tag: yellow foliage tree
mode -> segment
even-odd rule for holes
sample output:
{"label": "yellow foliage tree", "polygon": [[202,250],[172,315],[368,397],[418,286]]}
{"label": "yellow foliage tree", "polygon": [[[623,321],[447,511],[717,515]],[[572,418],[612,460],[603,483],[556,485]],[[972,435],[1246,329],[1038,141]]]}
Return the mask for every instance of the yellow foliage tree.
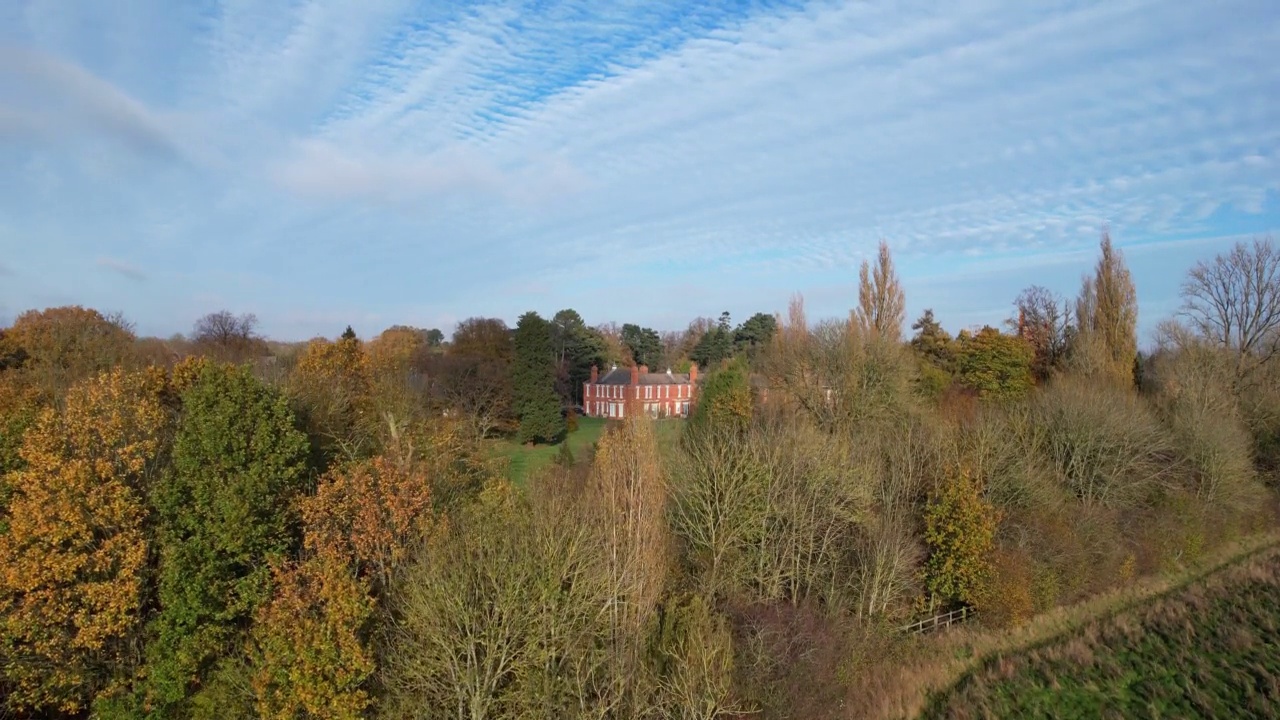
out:
{"label": "yellow foliage tree", "polygon": [[316,339],[304,349],[290,380],[290,390],[310,434],[319,440],[321,448],[326,454],[350,459],[366,456],[371,448],[374,432],[378,426],[372,407],[372,389],[368,357],[360,341],[355,338],[344,338],[334,342]]}
{"label": "yellow foliage tree", "polygon": [[96,695],[111,692],[121,670],[128,668],[131,644],[139,630],[148,555],[145,494],[162,453],[169,419],[161,398],[165,382],[161,372],[132,373],[116,370],[72,387],[61,412],[46,409],[25,436],[20,454],[27,466],[10,477],[13,495],[8,511],[9,532],[0,535],[0,652],[9,657],[3,671],[11,686],[7,705],[18,710],[55,710],[71,713],[84,709]]}
{"label": "yellow foliage tree", "polygon": [[991,580],[995,533],[999,519],[999,511],[982,497],[980,485],[967,470],[961,470],[939,484],[927,503],[925,511],[925,538],[930,554],[926,566],[926,586],[934,601],[963,603],[971,605],[980,605]]}
{"label": "yellow foliage tree", "polygon": [[359,578],[347,558],[333,552],[325,552],[300,562],[273,566],[274,596],[260,609],[252,634],[255,669],[252,681],[258,715],[269,720],[292,720],[299,717],[319,717],[349,720],[363,717],[371,701],[363,685],[374,669],[374,660],[364,636],[374,608],[366,580]]}

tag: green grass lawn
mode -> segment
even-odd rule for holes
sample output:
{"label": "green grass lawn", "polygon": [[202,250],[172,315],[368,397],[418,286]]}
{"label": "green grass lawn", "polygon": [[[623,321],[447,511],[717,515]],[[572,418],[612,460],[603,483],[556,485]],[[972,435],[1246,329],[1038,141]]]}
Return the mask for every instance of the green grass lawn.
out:
{"label": "green grass lawn", "polygon": [[[559,444],[528,447],[521,445],[513,439],[494,440],[492,444],[494,455],[507,460],[508,476],[515,485],[523,487],[528,478],[553,463],[560,450]],[[608,422],[605,418],[579,417],[577,431],[569,434],[566,441],[576,461],[581,462],[589,458],[591,445],[598,441],[603,434]],[[684,420],[668,419],[655,422],[655,432],[660,449],[665,452],[673,448],[679,437]]]}
{"label": "green grass lawn", "polygon": [[1280,553],[1273,551],[1139,608],[1086,626],[1079,631],[1048,644],[1013,655],[992,658],[934,701],[924,717],[966,718],[970,717],[1073,718],[1276,717],[1280,710],[1280,566]]}

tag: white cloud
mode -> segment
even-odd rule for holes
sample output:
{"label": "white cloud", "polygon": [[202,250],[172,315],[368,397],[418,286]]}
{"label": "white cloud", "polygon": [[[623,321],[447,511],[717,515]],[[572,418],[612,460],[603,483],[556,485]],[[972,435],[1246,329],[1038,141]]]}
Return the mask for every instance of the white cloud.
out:
{"label": "white cloud", "polygon": [[[512,2],[416,4],[401,0],[270,3],[224,0],[209,17],[193,18],[157,0],[141,0],[121,18],[95,17],[106,30],[92,33],[83,10],[33,2],[16,39],[36,46],[17,71],[1,63],[0,136],[21,144],[45,128],[93,132],[144,154],[200,157],[194,177],[159,175],[110,187],[54,183],[39,197],[0,168],[0,189],[18,188],[0,207],[50,223],[39,202],[101,209],[54,223],[64,236],[115,237],[101,252],[130,256],[133,244],[165,227],[159,263],[184,264],[204,292],[233,267],[253,276],[244,302],[273,303],[342,291],[340,307],[371,307],[381,314],[430,304],[441,317],[490,312],[511,318],[548,295],[520,289],[550,286],[554,298],[588,297],[624,313],[684,313],[677,287],[694,279],[707,293],[754,302],[750,284],[767,278],[773,297],[848,275],[881,237],[890,242],[909,281],[988,261],[1040,270],[1033,259],[1063,258],[1063,268],[1091,255],[1100,226],[1110,222],[1120,243],[1237,232],[1222,217],[1275,212],[1280,176],[1280,69],[1270,56],[1280,40],[1280,16],[1261,0],[1171,4],[1155,0],[1067,1],[1027,4],[971,0],[929,6],[817,1],[778,9],[770,4]],[[160,18],[155,40],[123,34],[141,16]],[[69,107],[70,124],[44,122]],[[622,286],[648,297],[619,299]],[[974,314],[994,303],[973,298]]]}

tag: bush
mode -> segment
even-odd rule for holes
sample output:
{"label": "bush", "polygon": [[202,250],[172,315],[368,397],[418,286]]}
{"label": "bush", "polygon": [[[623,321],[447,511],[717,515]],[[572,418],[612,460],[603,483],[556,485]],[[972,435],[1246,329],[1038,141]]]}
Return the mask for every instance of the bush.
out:
{"label": "bush", "polygon": [[1041,452],[1061,483],[1084,504],[1116,509],[1132,509],[1149,500],[1153,493],[1174,477],[1174,443],[1170,434],[1158,421],[1142,398],[1126,390],[1115,391],[1069,377],[1055,382],[1032,402],[1030,422],[1024,441],[1031,450]]}
{"label": "bush", "polygon": [[1262,496],[1262,487],[1257,481],[1252,461],[1249,432],[1232,389],[1224,359],[1217,353],[1193,346],[1160,363],[1156,395],[1163,419],[1173,433],[1180,456],[1184,459],[1190,472],[1190,490],[1205,504],[1238,512],[1258,505]]}
{"label": "bush", "polygon": [[996,628],[1019,625],[1029,620],[1036,611],[1034,568],[1028,553],[1020,548],[996,548],[991,562],[992,570],[989,585],[984,589],[976,606],[983,624]]}

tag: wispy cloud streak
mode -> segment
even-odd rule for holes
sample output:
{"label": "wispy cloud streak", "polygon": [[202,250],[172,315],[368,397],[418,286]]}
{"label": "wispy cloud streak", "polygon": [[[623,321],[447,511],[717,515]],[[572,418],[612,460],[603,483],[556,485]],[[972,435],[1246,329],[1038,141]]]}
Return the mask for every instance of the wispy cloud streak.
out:
{"label": "wispy cloud streak", "polygon": [[[0,67],[0,188],[0,210],[9,210],[23,232],[59,238],[51,247],[133,257],[144,243],[157,273],[185,271],[203,293],[232,274],[245,301],[278,308],[283,332],[302,332],[307,304],[346,303],[349,317],[392,318],[397,310],[455,317],[487,312],[513,318],[529,303],[595,304],[601,319],[667,318],[682,313],[679,288],[694,279],[745,313],[758,300],[739,290],[749,277],[798,290],[844,278],[882,237],[892,244],[910,287],[952,267],[1087,257],[1104,222],[1123,244],[1232,235],[1280,226],[1280,69],[1270,58],[1280,41],[1280,13],[1263,0],[1171,4],[1154,0],[1061,0],[1027,4],[966,0],[932,6],[849,2],[461,2],[310,0],[286,4],[222,0],[201,17],[157,0],[143,0],[119,18],[53,3],[31,0],[0,35],[23,49]],[[75,173],[98,155],[66,150],[63,138],[101,136],[152,166],[104,188],[104,172]],[[642,309],[613,291],[632,284],[653,289]],[[50,179],[42,193],[23,185],[24,167]],[[143,16],[153,18],[155,39],[128,34]],[[554,289],[547,295],[511,292],[530,283]],[[973,309],[1002,304],[1000,297],[965,300]],[[178,155],[195,169],[177,175],[169,166]],[[52,207],[76,207],[77,213],[52,219]],[[135,37],[127,46],[98,37]]]}

